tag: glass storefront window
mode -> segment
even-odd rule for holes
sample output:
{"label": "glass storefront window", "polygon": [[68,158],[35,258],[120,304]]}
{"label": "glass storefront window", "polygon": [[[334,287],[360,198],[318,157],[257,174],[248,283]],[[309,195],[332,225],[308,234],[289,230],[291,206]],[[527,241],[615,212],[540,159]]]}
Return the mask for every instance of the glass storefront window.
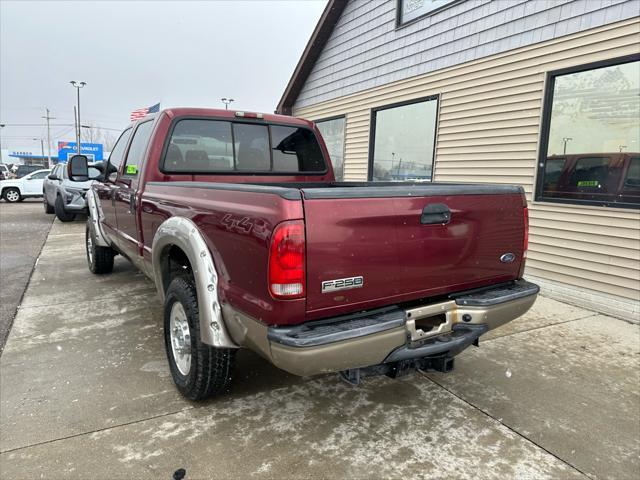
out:
{"label": "glass storefront window", "polygon": [[322,135],[329,153],[335,176],[336,181],[344,181],[344,149],[345,127],[345,117],[340,117],[331,119],[318,121],[316,124]]}
{"label": "glass storefront window", "polygon": [[543,122],[543,141],[538,173],[537,200],[638,208],[640,204],[640,197],[628,183],[630,176],[632,184],[640,147],[640,61],[635,57],[624,61],[613,61],[592,66],[584,66],[551,73],[547,85],[545,116]]}
{"label": "glass storefront window", "polygon": [[372,120],[374,124],[374,137],[369,176],[373,181],[431,181],[432,177],[438,101],[437,96],[428,99],[420,100],[413,103],[394,106],[387,106],[374,110]]}

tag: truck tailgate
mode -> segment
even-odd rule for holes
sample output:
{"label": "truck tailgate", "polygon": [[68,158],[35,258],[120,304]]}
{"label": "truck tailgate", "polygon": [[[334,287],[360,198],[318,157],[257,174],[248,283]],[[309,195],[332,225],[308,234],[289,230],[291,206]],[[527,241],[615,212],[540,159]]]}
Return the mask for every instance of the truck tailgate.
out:
{"label": "truck tailgate", "polygon": [[432,184],[423,186],[341,187],[335,188],[303,189],[307,250],[307,317],[311,319],[445,294],[507,281],[518,278],[523,253],[525,200],[521,188],[513,186]]}

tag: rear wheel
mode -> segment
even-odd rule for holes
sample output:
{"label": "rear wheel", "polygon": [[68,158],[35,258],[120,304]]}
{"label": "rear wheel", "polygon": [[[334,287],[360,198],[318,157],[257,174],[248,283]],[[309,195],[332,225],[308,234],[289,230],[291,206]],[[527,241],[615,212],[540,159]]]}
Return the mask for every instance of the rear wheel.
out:
{"label": "rear wheel", "polygon": [[43,202],[44,210],[46,214],[52,214],[55,212],[54,207],[49,204],[47,200],[46,195],[43,194]]}
{"label": "rear wheel", "polygon": [[86,250],[88,265],[91,272],[95,274],[100,274],[111,273],[113,269],[115,252],[111,247],[104,247],[97,245],[90,218],[87,222],[85,237]]}
{"label": "rear wheel", "polygon": [[227,391],[231,384],[235,353],[235,349],[217,348],[201,343],[200,336],[199,311],[195,286],[189,277],[178,277],[173,279],[167,291],[165,300],[164,317],[165,346],[172,376],[179,391],[186,397],[192,400],[201,400]]}
{"label": "rear wheel", "polygon": [[55,213],[58,219],[62,222],[72,222],[75,218],[75,214],[66,212],[65,210],[64,203],[62,196],[58,195],[55,202]]}
{"label": "rear wheel", "polygon": [[7,202],[11,203],[15,203],[20,201],[22,197],[19,190],[16,188],[8,188],[3,191],[3,197]]}

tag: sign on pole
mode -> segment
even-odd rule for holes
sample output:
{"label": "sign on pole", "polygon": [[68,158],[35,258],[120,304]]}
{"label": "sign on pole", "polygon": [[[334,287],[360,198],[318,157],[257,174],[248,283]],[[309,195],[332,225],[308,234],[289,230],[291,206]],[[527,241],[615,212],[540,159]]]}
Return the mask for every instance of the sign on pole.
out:
{"label": "sign on pole", "polygon": [[[80,150],[81,154],[86,156],[91,161],[99,161],[103,160],[103,144],[87,143],[82,142]],[[77,153],[77,142],[68,142],[60,141],[58,144],[58,161],[63,163]]]}

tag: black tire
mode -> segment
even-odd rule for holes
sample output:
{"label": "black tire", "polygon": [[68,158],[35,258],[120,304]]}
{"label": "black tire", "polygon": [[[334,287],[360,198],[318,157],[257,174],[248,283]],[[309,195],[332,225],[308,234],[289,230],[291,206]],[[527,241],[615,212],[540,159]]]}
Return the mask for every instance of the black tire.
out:
{"label": "black tire", "polygon": [[55,203],[55,213],[57,218],[62,222],[72,222],[75,218],[75,214],[66,212],[64,206],[64,202],[61,196],[57,195]]}
{"label": "black tire", "polygon": [[23,197],[21,195],[19,189],[15,188],[6,188],[2,193],[2,198],[9,203],[16,203],[22,200]]}
{"label": "black tire", "polygon": [[89,269],[93,274],[102,274],[111,273],[113,269],[116,252],[112,248],[99,246],[96,244],[96,240],[91,223],[91,219],[88,219],[86,228],[85,239],[85,247]]}
{"label": "black tire", "polygon": [[[195,286],[190,277],[177,277],[172,280],[166,294],[164,309],[164,324],[165,346],[172,376],[179,391],[187,398],[193,400],[201,400],[227,392],[231,383],[236,349],[217,348],[204,344],[200,340],[199,310]],[[184,311],[189,328],[190,338],[190,366],[186,374],[181,372],[174,356],[174,350],[172,346],[170,329],[172,309],[176,303],[180,303]]]}
{"label": "black tire", "polygon": [[49,204],[46,198],[46,195],[43,194],[43,200],[44,210],[46,214],[52,214],[55,212],[54,207]]}

